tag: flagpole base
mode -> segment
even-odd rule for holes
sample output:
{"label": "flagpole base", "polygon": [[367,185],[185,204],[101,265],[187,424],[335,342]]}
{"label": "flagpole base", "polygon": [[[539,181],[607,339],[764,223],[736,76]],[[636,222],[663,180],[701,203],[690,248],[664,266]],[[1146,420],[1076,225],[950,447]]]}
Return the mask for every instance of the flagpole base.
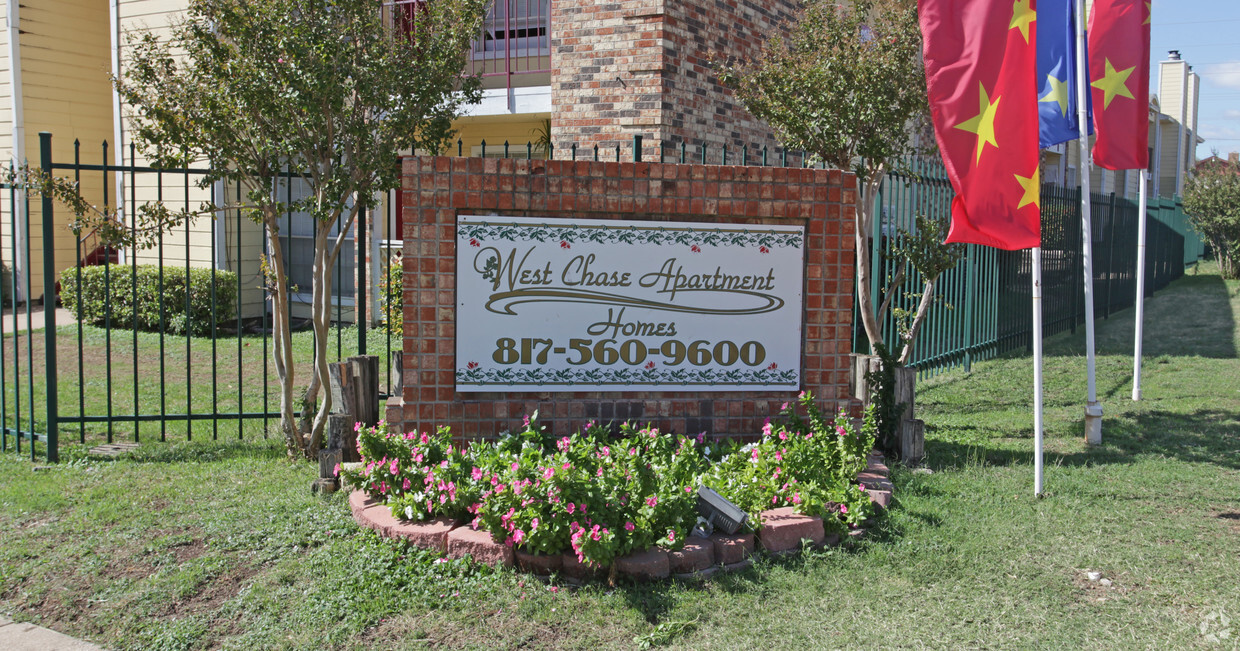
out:
{"label": "flagpole base", "polygon": [[1101,445],[1102,441],[1102,426],[1103,410],[1101,405],[1096,402],[1090,402],[1085,409],[1085,435],[1087,444],[1093,446]]}

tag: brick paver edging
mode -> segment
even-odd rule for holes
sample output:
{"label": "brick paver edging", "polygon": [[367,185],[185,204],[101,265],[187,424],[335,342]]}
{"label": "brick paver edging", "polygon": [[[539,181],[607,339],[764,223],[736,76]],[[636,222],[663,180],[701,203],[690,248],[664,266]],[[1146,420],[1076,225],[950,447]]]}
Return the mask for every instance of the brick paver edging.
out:
{"label": "brick paver edging", "polygon": [[[796,514],[792,506],[761,512],[762,525],[756,534],[739,534],[732,536],[716,533],[706,539],[691,536],[682,549],[670,552],[655,548],[616,559],[614,573],[640,581],[670,578],[699,581],[718,572],[744,569],[753,563],[750,557],[758,550],[774,555],[796,554],[805,546],[836,546],[842,541],[837,534],[826,535],[821,518]],[[476,561],[492,566],[516,566],[524,571],[544,576],[556,573],[573,580],[583,581],[603,577],[603,572],[581,564],[571,551],[557,556],[528,554],[492,540],[488,533],[445,518],[422,522],[408,522],[394,518],[388,507],[370,498],[363,491],[353,491],[348,499],[352,513],[358,524],[389,538],[406,540],[420,547],[437,550],[452,558],[470,556]],[[878,508],[885,509],[891,504],[893,486],[882,453],[874,452],[869,458],[866,470],[858,475],[858,481]],[[847,540],[854,540],[865,533],[865,528],[849,531]]]}

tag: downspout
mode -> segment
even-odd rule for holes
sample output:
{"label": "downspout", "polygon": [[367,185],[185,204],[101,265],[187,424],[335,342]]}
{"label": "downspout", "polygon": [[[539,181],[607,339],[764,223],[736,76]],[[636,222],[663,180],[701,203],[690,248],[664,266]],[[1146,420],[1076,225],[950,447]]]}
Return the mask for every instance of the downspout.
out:
{"label": "downspout", "polygon": [[[11,162],[14,167],[20,167],[26,163],[25,147],[25,132],[23,102],[23,92],[21,72],[19,1],[11,0],[8,3],[8,50],[10,74],[12,129]],[[14,303],[26,299],[21,295],[23,283],[19,281],[28,266],[23,246],[16,246],[17,252],[14,261],[14,278],[19,279]],[[19,243],[24,241],[22,229],[25,225],[22,220],[14,217],[14,241]],[[15,198],[15,205],[20,207],[25,205],[25,192],[18,187]]]}
{"label": "downspout", "polygon": [[[110,0],[109,5],[111,41],[111,73],[114,81],[120,78],[121,72],[121,60],[119,0]],[[112,94],[113,98],[113,134],[112,143],[113,161],[118,167],[123,165],[124,160],[123,127],[122,107],[120,93],[113,82]],[[119,215],[124,206],[124,195],[125,181],[123,173],[118,171],[114,174],[115,188],[115,204]]]}

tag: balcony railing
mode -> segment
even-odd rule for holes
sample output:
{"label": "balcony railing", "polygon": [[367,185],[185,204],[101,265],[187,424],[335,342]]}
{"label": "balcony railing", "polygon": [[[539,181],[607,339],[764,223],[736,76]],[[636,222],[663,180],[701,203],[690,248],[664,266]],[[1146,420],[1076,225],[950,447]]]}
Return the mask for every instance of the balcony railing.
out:
{"label": "balcony railing", "polygon": [[[488,11],[478,37],[473,41],[467,72],[481,75],[484,88],[507,88],[550,85],[550,0],[495,0]],[[416,14],[428,0],[383,0],[384,11],[397,26],[407,25],[411,28]]]}

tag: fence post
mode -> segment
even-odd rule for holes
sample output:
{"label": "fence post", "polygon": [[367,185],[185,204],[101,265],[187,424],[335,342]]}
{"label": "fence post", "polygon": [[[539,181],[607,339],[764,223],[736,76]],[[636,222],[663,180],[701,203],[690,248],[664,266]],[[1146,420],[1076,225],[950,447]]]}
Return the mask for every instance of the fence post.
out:
{"label": "fence post", "polygon": [[359,218],[356,223],[357,231],[357,257],[356,261],[357,271],[357,286],[355,292],[355,305],[357,309],[358,340],[357,349],[359,355],[367,355],[367,311],[368,303],[372,295],[367,280],[367,266],[369,262],[367,258],[367,231],[372,221],[373,216],[368,205],[364,201],[359,211]]}
{"label": "fence post", "polygon": [[1117,200],[1116,195],[1113,191],[1110,195],[1110,206],[1108,219],[1105,223],[1109,231],[1109,244],[1106,287],[1106,295],[1103,313],[1103,318],[1109,320],[1109,314],[1112,303],[1112,288],[1114,277],[1115,240],[1116,224],[1116,212]]}
{"label": "fence post", "polygon": [[967,245],[968,254],[964,260],[966,267],[965,314],[964,353],[964,371],[967,373],[971,372],[972,353],[975,339],[976,285],[978,245]]}
{"label": "fence post", "polygon": [[[55,311],[56,300],[55,281],[55,231],[53,221],[53,202],[50,193],[43,192],[41,202],[42,235],[43,241],[43,297],[45,326],[44,330],[46,393],[46,454],[48,462],[58,462],[58,398]],[[52,173],[51,132],[40,132],[40,164],[45,178],[50,178]]]}

